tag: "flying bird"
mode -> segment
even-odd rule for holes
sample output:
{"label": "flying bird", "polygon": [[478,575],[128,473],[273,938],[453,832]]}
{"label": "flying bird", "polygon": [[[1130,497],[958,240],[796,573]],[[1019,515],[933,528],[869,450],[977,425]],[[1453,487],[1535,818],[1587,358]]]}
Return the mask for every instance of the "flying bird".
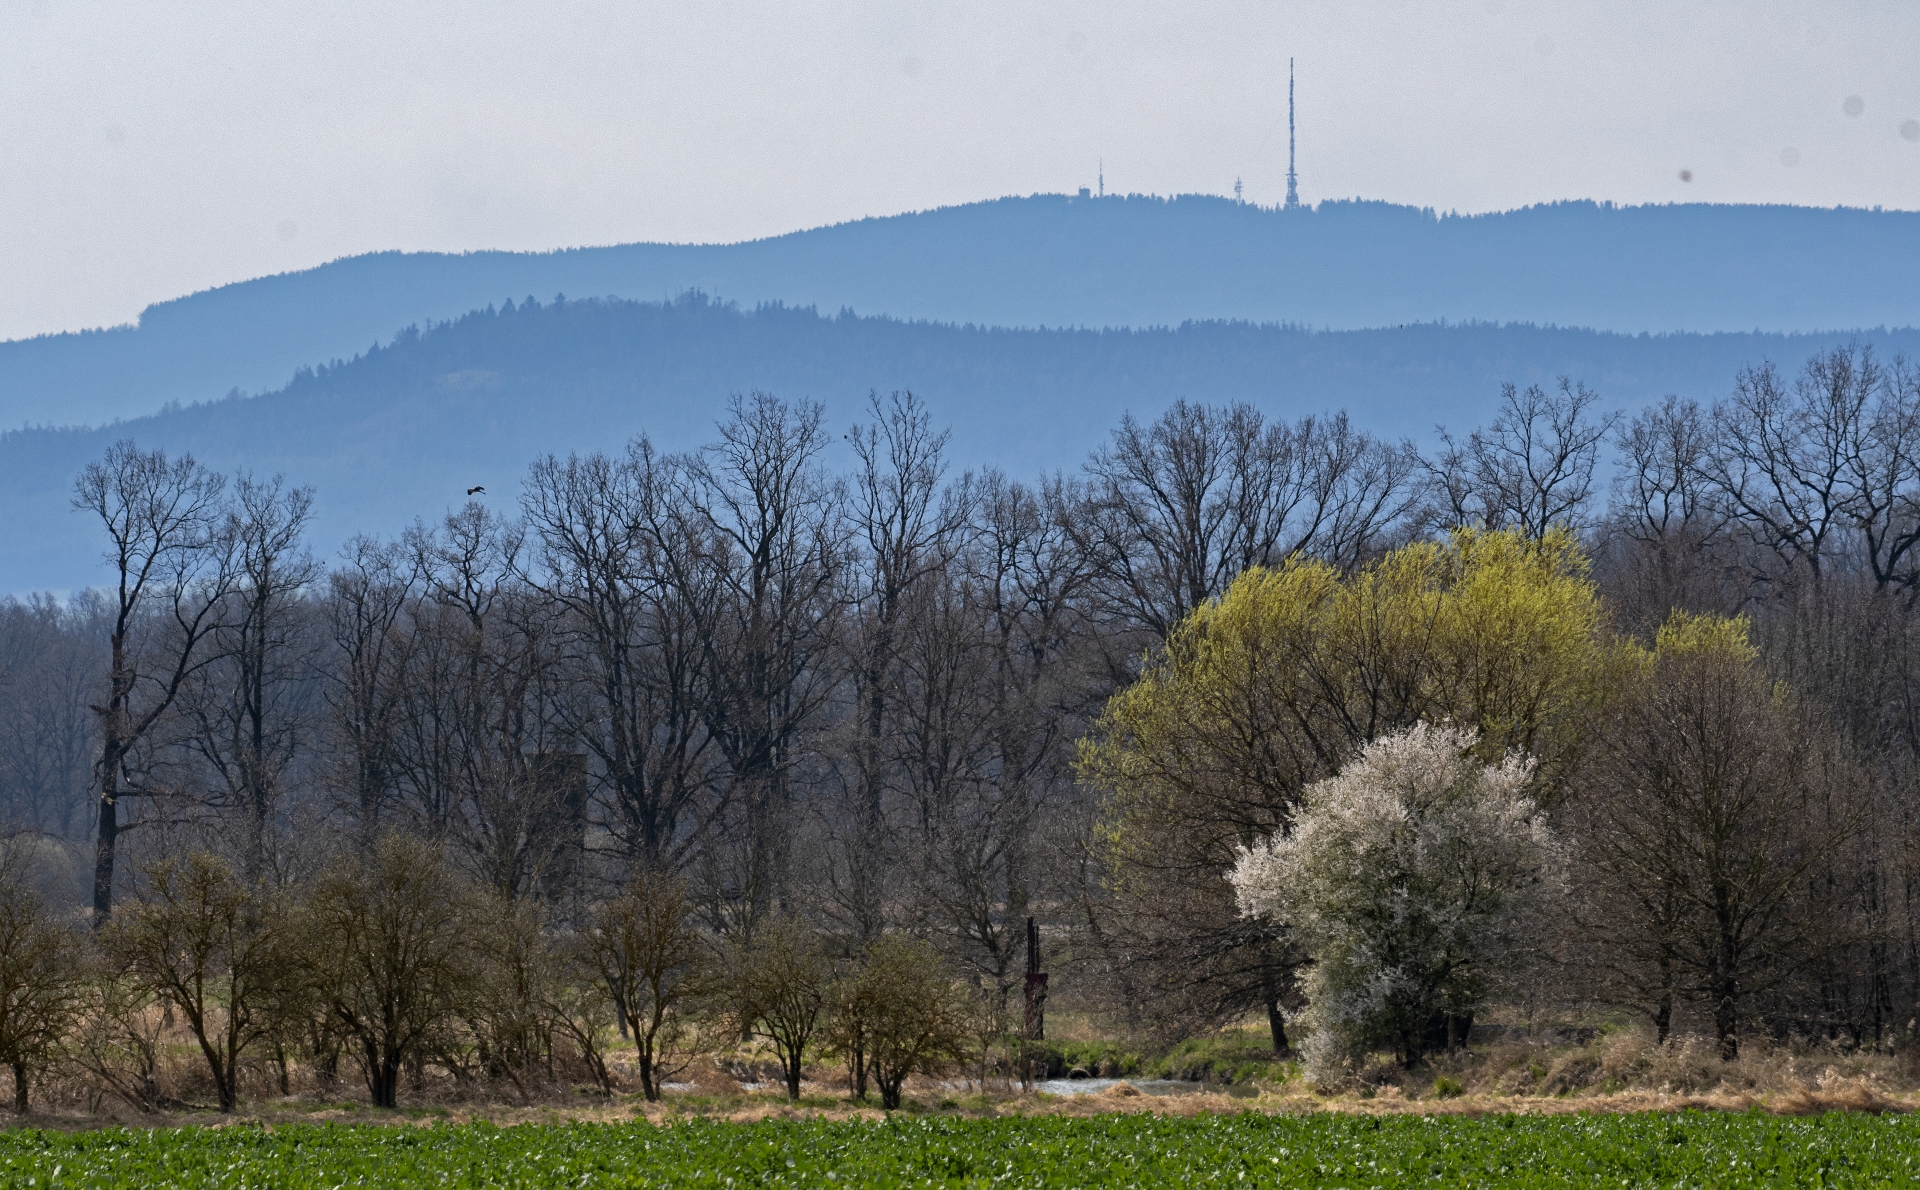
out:
{"label": "flying bird", "polygon": [[484,494],[485,490],[484,486],[475,486],[466,489],[466,495],[470,497],[479,494]]}

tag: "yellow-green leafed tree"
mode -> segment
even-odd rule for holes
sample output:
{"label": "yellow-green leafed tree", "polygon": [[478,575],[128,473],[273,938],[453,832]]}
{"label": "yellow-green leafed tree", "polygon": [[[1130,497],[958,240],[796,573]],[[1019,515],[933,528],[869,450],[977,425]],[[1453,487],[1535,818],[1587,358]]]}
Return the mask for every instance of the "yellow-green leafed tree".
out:
{"label": "yellow-green leafed tree", "polygon": [[1078,753],[1082,778],[1110,794],[1102,835],[1121,861],[1155,868],[1195,863],[1225,868],[1233,845],[1278,829],[1303,786],[1333,773],[1367,741],[1421,721],[1455,723],[1477,731],[1487,761],[1515,752],[1540,757],[1550,783],[1577,742],[1581,714],[1603,696],[1623,660],[1604,638],[1601,605],[1575,539],[1558,530],[1534,542],[1515,532],[1459,531],[1446,541],[1405,546],[1348,578],[1315,561],[1295,559],[1273,570],[1252,570],[1178,626],[1133,684],[1111,700]]}
{"label": "yellow-green leafed tree", "polygon": [[1132,685],[1111,699],[1077,756],[1081,778],[1107,794],[1099,829],[1115,891],[1134,917],[1136,953],[1164,954],[1197,1011],[1244,1012],[1291,983],[1275,976],[1273,941],[1247,937],[1225,880],[1236,849],[1281,831],[1305,786],[1334,774],[1369,741],[1420,722],[1453,723],[1476,732],[1481,760],[1494,764],[1511,752],[1537,757],[1536,795],[1549,804],[1581,743],[1581,726],[1626,661],[1604,633],[1602,608],[1576,540],[1563,530],[1532,540],[1520,533],[1461,529],[1445,541],[1413,543],[1350,575],[1297,556],[1276,569],[1252,569],[1177,626]]}

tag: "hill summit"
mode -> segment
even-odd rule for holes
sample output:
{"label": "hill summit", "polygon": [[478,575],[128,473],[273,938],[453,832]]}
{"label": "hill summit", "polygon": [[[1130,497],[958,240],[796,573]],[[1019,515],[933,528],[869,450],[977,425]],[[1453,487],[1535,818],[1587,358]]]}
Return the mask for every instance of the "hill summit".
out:
{"label": "hill summit", "polygon": [[1920,212],[1770,206],[1554,204],[1470,217],[1356,199],[1285,211],[1210,197],[1035,195],[870,219],[730,245],[633,244],[542,253],[378,253],[218,288],[149,307],[134,326],[0,343],[0,423],[88,424],[150,412],[164,404],[280,388],[298,367],[351,357],[409,324],[449,320],[513,295],[662,299],[692,288],[750,304],[769,301],[917,320],[1005,327],[1157,327],[1197,320],[1236,320],[1338,330],[1443,321],[1519,322],[1620,332],[1819,331],[1920,324]]}

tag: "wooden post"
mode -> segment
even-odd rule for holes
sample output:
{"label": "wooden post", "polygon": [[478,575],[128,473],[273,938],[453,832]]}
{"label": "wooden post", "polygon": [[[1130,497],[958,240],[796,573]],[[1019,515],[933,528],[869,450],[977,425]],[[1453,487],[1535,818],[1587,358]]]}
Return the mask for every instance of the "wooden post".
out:
{"label": "wooden post", "polygon": [[1022,1033],[1022,1069],[1024,1079],[1030,1086],[1034,1080],[1032,1053],[1032,1043],[1044,1040],[1044,1007],[1047,991],[1047,975],[1040,970],[1039,933],[1033,917],[1027,918],[1027,967],[1024,985],[1024,1027]]}

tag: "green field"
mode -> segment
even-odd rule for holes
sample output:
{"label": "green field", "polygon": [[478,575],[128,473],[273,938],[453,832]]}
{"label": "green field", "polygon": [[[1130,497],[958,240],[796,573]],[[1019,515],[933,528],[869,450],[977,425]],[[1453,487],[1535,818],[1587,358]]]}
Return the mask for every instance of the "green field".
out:
{"label": "green field", "polygon": [[1806,1119],[1737,1114],[1443,1117],[1270,1116],[1251,1114],[1189,1118],[1119,1115],[1090,1118],[897,1118],[884,1122],[777,1121],[740,1123],[695,1120],[664,1128],[635,1124],[394,1126],[340,1125],[56,1133],[22,1131],[0,1134],[0,1184],[10,1187],[311,1187],[928,1186],[1031,1187],[1229,1185],[1359,1187],[1414,1186],[1911,1186],[1920,1183],[1920,1120],[1834,1114]]}

